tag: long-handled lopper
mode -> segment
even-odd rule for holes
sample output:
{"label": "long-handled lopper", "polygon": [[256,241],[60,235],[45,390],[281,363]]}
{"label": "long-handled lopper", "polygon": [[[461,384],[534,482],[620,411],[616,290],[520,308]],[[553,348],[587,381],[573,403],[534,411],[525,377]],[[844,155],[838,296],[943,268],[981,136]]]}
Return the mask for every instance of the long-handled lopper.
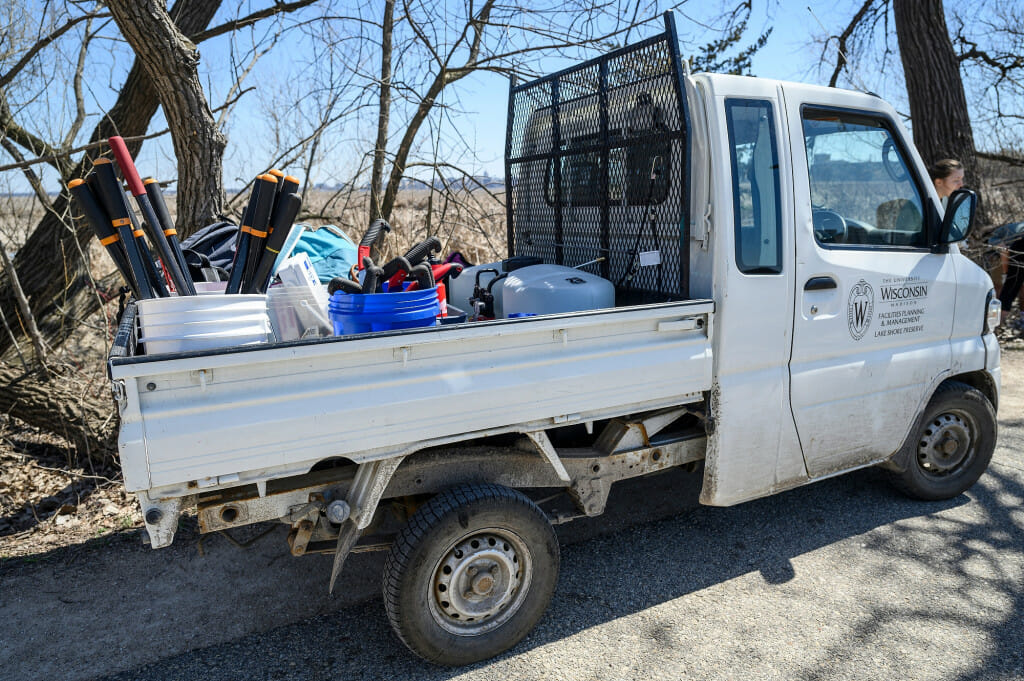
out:
{"label": "long-handled lopper", "polygon": [[125,252],[120,243],[120,236],[84,180],[80,179],[73,179],[68,183],[68,187],[97,238],[104,247],[136,298],[142,299],[139,288]]}
{"label": "long-handled lopper", "polygon": [[287,238],[301,206],[301,199],[296,193],[289,193],[278,196],[278,201],[271,217],[269,234],[263,246],[263,250],[246,291],[248,293],[265,293],[274,274],[273,267],[284,242]]}
{"label": "long-handled lopper", "polygon": [[257,176],[242,222],[236,245],[236,250],[231,272],[226,289],[226,294],[236,294],[240,292],[246,275],[245,269],[249,260],[249,252],[253,236],[265,238],[268,221],[275,193],[276,178],[268,174]]}
{"label": "long-handled lopper", "polygon": [[[119,242],[123,245],[131,271],[136,281],[140,298],[151,298],[159,296],[152,279],[156,279],[152,261],[141,230],[133,230],[131,217],[124,195],[110,160],[105,158],[99,158],[94,161],[92,174],[89,179],[90,186],[98,197],[112,225],[117,231],[120,237]],[[145,264],[145,259],[149,259],[149,268]]]}
{"label": "long-handled lopper", "polygon": [[186,274],[187,268],[183,271],[180,263],[168,241],[164,226],[153,205],[123,139],[119,136],[114,136],[107,139],[130,190],[142,214],[143,219],[150,231],[149,237],[156,247],[173,284],[179,295],[195,295],[196,291],[190,278]]}
{"label": "long-handled lopper", "polygon": [[177,237],[177,232],[173,221],[168,210],[158,182],[154,178],[148,177],[142,180],[152,205],[160,222],[160,227],[181,270],[187,280],[191,283],[189,268]]}

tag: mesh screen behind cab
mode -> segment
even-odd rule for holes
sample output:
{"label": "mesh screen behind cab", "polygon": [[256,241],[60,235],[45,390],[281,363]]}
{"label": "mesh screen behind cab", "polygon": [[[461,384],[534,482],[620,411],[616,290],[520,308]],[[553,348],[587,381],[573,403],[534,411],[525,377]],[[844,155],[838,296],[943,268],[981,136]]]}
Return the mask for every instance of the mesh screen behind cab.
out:
{"label": "mesh screen behind cab", "polygon": [[[686,225],[688,189],[687,122],[682,102],[674,28],[669,17],[666,33],[556,74],[511,89],[506,154],[506,179],[510,254],[538,256],[548,263],[574,266],[604,257],[604,262],[583,268],[614,281],[620,304],[681,299],[687,296],[684,265],[687,261]],[[648,262],[652,251],[657,251],[661,265],[640,266],[640,252]]]}

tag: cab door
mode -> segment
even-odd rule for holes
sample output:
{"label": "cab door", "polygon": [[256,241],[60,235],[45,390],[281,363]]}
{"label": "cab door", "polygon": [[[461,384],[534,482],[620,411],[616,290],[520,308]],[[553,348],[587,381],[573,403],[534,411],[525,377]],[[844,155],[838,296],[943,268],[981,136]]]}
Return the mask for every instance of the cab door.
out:
{"label": "cab door", "polygon": [[908,137],[891,107],[868,95],[788,87],[785,94],[794,166],[796,245],[796,283],[790,375],[792,409],[808,474],[813,478],[885,459],[900,447],[939,376],[948,371],[951,358],[950,340],[955,300],[955,272],[949,255],[930,252],[929,239],[938,222],[938,204]]}

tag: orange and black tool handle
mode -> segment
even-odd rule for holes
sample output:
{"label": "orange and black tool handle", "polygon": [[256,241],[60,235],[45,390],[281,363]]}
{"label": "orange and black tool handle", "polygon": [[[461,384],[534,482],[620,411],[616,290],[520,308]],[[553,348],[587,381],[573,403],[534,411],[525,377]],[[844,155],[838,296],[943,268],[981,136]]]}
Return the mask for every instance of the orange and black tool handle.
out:
{"label": "orange and black tool handle", "polygon": [[253,184],[248,201],[242,215],[241,222],[242,226],[236,237],[234,255],[225,292],[227,294],[239,293],[241,289],[243,270],[247,259],[249,244],[251,236],[247,227],[251,222],[253,213],[258,197],[259,186],[257,180]]}
{"label": "orange and black tool handle", "polygon": [[118,235],[118,239],[116,245],[121,254],[123,261],[128,264],[128,271],[131,276],[133,290],[138,290],[138,285],[135,279],[135,273],[128,258],[125,243],[118,232],[104,206],[99,187],[99,178],[96,172],[90,172],[85,179],[87,185],[108,228]]}
{"label": "orange and black tool handle", "polygon": [[[277,211],[278,207],[282,202],[285,196],[297,193],[300,185],[299,180],[293,176],[289,175],[279,179],[279,189],[275,197],[274,206],[272,210],[272,215]],[[274,227],[272,222],[271,227]]]}
{"label": "orange and black tool handle", "polygon": [[[261,175],[256,178],[250,198],[242,219],[242,223],[236,243],[236,249],[230,275],[226,289],[226,294],[236,294],[241,291],[249,256],[250,245],[254,234],[253,229],[259,213],[267,215],[274,199],[274,185],[273,176],[267,175]],[[265,232],[266,226],[256,232]],[[266,225],[267,218],[263,217],[263,224]],[[270,178],[271,182],[264,179]]]}
{"label": "orange and black tool handle", "polygon": [[249,250],[243,271],[243,276],[240,291],[246,292],[250,289],[259,260],[263,252],[265,243],[270,231],[270,219],[279,184],[276,177],[268,173],[257,179],[257,183],[261,183],[259,192],[268,195],[268,200],[258,200],[250,224],[250,239]]}
{"label": "orange and black tool handle", "polygon": [[165,227],[151,202],[149,195],[139,175],[132,158],[123,139],[119,136],[114,136],[107,139],[130,190],[142,214],[143,219],[150,228],[150,236],[179,295],[195,295],[195,290],[190,278],[186,276],[187,268],[183,270],[168,241]]}
{"label": "orange and black tool handle", "polygon": [[247,292],[260,293],[265,293],[274,274],[273,267],[282,247],[290,232],[301,206],[301,198],[297,195],[293,193],[281,195],[270,220],[270,233],[264,245],[263,252],[253,275]]}
{"label": "orange and black tool handle", "polygon": [[154,287],[147,274],[143,259],[143,255],[139,247],[139,242],[143,237],[142,231],[138,229],[138,234],[134,234],[130,212],[124,199],[124,195],[110,160],[105,158],[98,158],[94,162],[95,189],[101,204],[110,220],[111,225],[115,228],[123,245],[132,274],[137,284],[140,300],[156,297]]}
{"label": "orange and black tool handle", "polygon": [[184,277],[192,289],[190,294],[194,294],[194,285],[189,274],[189,268],[180,245],[174,223],[171,218],[158,182],[152,178],[145,178],[143,182],[147,194],[159,221],[164,235]]}
{"label": "orange and black tool handle", "polygon": [[124,251],[119,243],[121,237],[112,225],[109,218],[100,206],[88,185],[81,179],[75,179],[68,183],[68,188],[74,197],[79,208],[82,212],[97,238],[103,246],[137,299],[140,298],[138,287],[131,270]]}
{"label": "orange and black tool handle", "polygon": [[373,221],[367,231],[364,235],[357,249],[357,265],[358,269],[364,269],[364,259],[373,256],[371,252],[374,245],[387,233],[391,231],[390,225],[384,220],[378,218]]}
{"label": "orange and black tool handle", "polygon": [[[240,229],[236,237],[234,253],[228,281],[226,285],[226,293],[238,293],[240,290],[242,274],[241,269],[244,265],[246,258],[239,259],[240,252],[244,250],[246,257],[250,238],[248,230]],[[258,186],[254,180],[253,188],[241,218],[241,224],[246,226],[250,223],[257,198]],[[233,286],[232,281],[237,275],[237,281]],[[236,268],[238,271],[236,276]]]}

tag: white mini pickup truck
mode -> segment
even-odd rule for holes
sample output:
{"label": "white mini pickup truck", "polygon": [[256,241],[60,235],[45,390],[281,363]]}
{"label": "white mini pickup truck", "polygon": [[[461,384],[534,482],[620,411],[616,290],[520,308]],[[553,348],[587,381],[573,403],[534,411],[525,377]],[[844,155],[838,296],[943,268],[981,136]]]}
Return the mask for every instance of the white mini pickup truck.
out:
{"label": "white mini pickup truck", "polygon": [[[543,615],[557,581],[560,551],[551,524],[602,513],[613,482],[679,466],[703,474],[702,504],[729,506],[866,466],[882,465],[902,490],[921,499],[953,498],[985,472],[995,446],[1000,374],[994,327],[1000,311],[988,276],[957,249],[971,228],[976,197],[966,190],[953,194],[944,212],[908,135],[891,106],[871,94],[745,77],[686,73],[670,14],[663,34],[510,90],[506,167],[509,255],[542,262],[559,282],[541,281],[537,296],[598,277],[615,291],[606,307],[559,312],[555,298],[545,314],[194,352],[144,354],[132,305],[124,316],[108,366],[121,419],[119,447],[126,488],[138,496],[153,547],[170,544],[182,510],[195,509],[205,533],[270,520],[289,524],[291,553],[335,553],[331,587],[350,551],[389,550],[383,577],[384,603],[395,632],[412,651],[437,664],[464,664],[494,655],[517,643]],[[505,276],[506,307],[513,260],[493,266]]]}

